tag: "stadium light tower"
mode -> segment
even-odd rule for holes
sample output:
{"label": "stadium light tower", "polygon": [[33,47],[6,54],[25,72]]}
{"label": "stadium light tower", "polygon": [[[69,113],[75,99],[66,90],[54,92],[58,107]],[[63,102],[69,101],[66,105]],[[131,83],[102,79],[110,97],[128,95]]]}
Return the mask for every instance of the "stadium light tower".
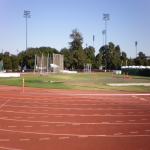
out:
{"label": "stadium light tower", "polygon": [[106,32],[106,30],[104,30],[102,31],[103,37],[103,47],[104,45],[104,36]]}
{"label": "stadium light tower", "polygon": [[109,19],[109,14],[103,14],[103,20],[105,20],[105,46],[107,43],[107,21],[111,19]]}
{"label": "stadium light tower", "polygon": [[28,11],[24,10],[24,14],[23,14],[26,19],[26,51],[27,49],[27,18],[30,18],[31,17],[30,12],[31,11]]}
{"label": "stadium light tower", "polygon": [[137,41],[135,41],[136,53],[136,59],[137,57]]}

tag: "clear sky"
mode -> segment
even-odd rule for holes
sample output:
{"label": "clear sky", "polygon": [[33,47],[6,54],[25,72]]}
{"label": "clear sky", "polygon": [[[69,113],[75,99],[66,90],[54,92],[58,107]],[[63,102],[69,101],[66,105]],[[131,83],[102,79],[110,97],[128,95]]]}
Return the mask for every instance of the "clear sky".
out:
{"label": "clear sky", "polygon": [[28,47],[36,47],[47,46],[55,48],[59,51],[64,47],[69,48],[68,42],[72,41],[69,37],[72,30],[76,28],[81,32],[83,36],[84,42],[82,46],[85,48],[87,43],[88,46],[93,46],[93,34],[95,37],[94,46],[97,54],[100,48],[103,44],[103,37],[102,32],[105,28],[105,22],[103,19],[103,14],[110,14],[110,19],[107,23],[107,42],[112,42],[116,45],[119,45],[122,51],[126,52],[127,56],[134,58],[136,55],[135,41],[139,42],[138,43],[137,48],[137,52],[141,51],[148,56],[150,56],[150,0],[0,0],[0,53],[3,49],[3,52],[7,51],[13,54],[17,54],[17,48],[19,52],[26,49],[26,20],[23,16],[24,10],[30,11],[31,16],[28,20],[27,27],[28,25]]}

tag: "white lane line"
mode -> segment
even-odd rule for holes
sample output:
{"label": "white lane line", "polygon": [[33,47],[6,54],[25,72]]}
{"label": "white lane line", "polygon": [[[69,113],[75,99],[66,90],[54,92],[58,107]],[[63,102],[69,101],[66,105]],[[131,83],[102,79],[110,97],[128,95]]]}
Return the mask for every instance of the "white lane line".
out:
{"label": "white lane line", "polygon": [[10,139],[0,139],[0,141],[10,141]]}
{"label": "white lane line", "polygon": [[59,126],[65,126],[65,124],[58,124],[60,125],[56,125]]}
{"label": "white lane line", "polygon": [[19,141],[29,141],[31,139],[19,139]]}
{"label": "white lane line", "polygon": [[13,111],[7,111],[10,112],[15,112]]}
{"label": "white lane line", "polygon": [[145,130],[146,132],[150,132],[150,130]]}
{"label": "white lane line", "polygon": [[72,123],[72,125],[80,125],[80,123]]}
{"label": "white lane line", "polygon": [[128,135],[117,135],[119,136],[115,135],[116,136],[112,135],[108,135],[94,134],[85,135],[73,134],[67,134],[53,133],[42,132],[38,133],[40,132],[36,132],[22,131],[18,131],[10,130],[0,129],[0,131],[10,132],[17,133],[25,133],[29,134],[42,135],[53,135],[64,136],[68,136],[75,137],[82,136],[97,137],[104,137],[102,136],[109,137],[150,137],[150,133],[149,135],[145,134],[141,135],[130,135],[132,134]]}
{"label": "white lane line", "polygon": [[88,137],[88,135],[79,135],[78,138],[83,138]]}
{"label": "white lane line", "polygon": [[49,140],[51,138],[41,138],[38,140]]}
{"label": "white lane line", "polygon": [[17,149],[5,147],[1,147],[0,145],[0,149],[1,149],[5,150],[3,149],[8,150],[23,150],[21,149]]}
{"label": "white lane line", "polygon": [[59,137],[59,139],[68,139],[70,137]]}
{"label": "white lane line", "polygon": [[30,118],[36,118],[34,117],[27,117]]}
{"label": "white lane line", "polygon": [[9,117],[1,117],[1,119],[7,119]]}
{"label": "white lane line", "polygon": [[18,126],[7,126],[11,128],[17,127]]}
{"label": "white lane line", "polygon": [[7,103],[11,100],[9,98],[4,104],[0,106],[1,109],[6,103]]}
{"label": "white lane line", "polygon": [[113,135],[122,135],[122,133],[116,133]]}
{"label": "white lane line", "polygon": [[133,134],[135,133],[138,133],[138,131],[133,131],[135,132],[129,132]]}

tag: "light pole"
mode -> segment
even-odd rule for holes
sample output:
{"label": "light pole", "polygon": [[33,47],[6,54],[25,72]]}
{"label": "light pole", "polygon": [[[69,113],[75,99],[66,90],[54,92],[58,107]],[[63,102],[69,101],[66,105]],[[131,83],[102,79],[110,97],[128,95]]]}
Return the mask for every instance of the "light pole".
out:
{"label": "light pole", "polygon": [[105,20],[105,46],[107,43],[107,21],[111,19],[109,19],[109,14],[103,14],[103,20]]}
{"label": "light pole", "polygon": [[103,47],[104,45],[104,35],[106,32],[106,30],[104,30],[102,31],[103,37]]}
{"label": "light pole", "polygon": [[136,53],[136,59],[137,57],[137,41],[135,41]]}
{"label": "light pole", "polygon": [[24,16],[26,19],[26,51],[27,49],[27,18],[30,18],[31,17],[30,12],[31,11],[28,11],[24,10]]}

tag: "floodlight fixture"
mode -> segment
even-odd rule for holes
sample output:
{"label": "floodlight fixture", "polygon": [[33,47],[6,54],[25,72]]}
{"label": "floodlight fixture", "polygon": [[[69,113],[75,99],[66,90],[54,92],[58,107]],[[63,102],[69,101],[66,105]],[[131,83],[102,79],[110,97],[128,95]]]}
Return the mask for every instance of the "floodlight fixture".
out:
{"label": "floodlight fixture", "polygon": [[27,49],[27,18],[30,18],[31,17],[30,12],[31,11],[28,11],[24,10],[24,14],[23,15],[25,16],[22,16],[26,18],[26,51]]}
{"label": "floodlight fixture", "polygon": [[105,46],[107,43],[107,21],[110,20],[109,16],[111,15],[107,14],[103,14],[103,20],[105,20]]}

